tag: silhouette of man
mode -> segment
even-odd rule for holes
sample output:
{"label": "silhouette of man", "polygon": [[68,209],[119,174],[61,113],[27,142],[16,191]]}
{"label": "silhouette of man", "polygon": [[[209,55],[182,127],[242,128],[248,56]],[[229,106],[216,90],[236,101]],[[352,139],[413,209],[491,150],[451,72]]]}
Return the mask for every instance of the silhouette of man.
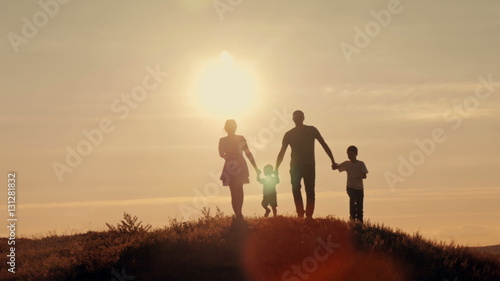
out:
{"label": "silhouette of man", "polygon": [[[304,121],[305,117],[302,111],[298,110],[293,113],[293,120],[296,127],[288,131],[283,137],[282,146],[277,158],[275,172],[277,172],[289,144],[291,148],[291,154],[290,171],[293,195],[298,217],[306,217],[311,218],[314,212],[315,202],[315,158],[314,147],[316,139],[321,144],[324,150],[331,160],[332,164],[332,169],[336,169],[337,165],[334,160],[333,154],[319,132],[315,127],[304,125]],[[305,211],[301,192],[301,181],[303,178],[306,195],[306,208]]]}

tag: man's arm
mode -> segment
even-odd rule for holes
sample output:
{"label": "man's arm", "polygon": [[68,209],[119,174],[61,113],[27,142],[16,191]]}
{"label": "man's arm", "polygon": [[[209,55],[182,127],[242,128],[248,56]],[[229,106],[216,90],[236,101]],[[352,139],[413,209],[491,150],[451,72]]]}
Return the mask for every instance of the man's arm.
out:
{"label": "man's arm", "polygon": [[288,146],[288,142],[286,140],[286,134],[282,142],[282,146],[279,153],[278,154],[275,167],[275,172],[278,173],[279,166],[280,166],[282,162],[286,151]]}
{"label": "man's arm", "polygon": [[323,148],[324,150],[331,160],[332,164],[332,169],[336,169],[337,168],[337,164],[335,162],[334,157],[329,147],[319,132],[318,130],[316,138]]}

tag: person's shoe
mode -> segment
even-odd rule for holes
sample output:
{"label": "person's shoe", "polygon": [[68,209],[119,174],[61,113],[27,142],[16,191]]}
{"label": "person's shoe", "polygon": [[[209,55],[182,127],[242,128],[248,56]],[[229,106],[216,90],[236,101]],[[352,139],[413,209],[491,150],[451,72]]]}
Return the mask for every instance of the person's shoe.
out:
{"label": "person's shoe", "polygon": [[304,209],[302,212],[298,212],[298,217],[300,218],[304,218],[305,213]]}

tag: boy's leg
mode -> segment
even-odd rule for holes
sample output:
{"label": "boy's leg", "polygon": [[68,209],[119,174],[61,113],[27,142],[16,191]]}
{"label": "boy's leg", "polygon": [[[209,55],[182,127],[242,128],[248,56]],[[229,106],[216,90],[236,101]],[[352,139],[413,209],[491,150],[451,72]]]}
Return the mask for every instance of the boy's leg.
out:
{"label": "boy's leg", "polygon": [[364,190],[356,190],[357,194],[356,203],[356,214],[358,221],[363,222],[363,208],[364,194]]}
{"label": "boy's leg", "polygon": [[270,194],[269,195],[269,204],[272,208],[273,212],[273,216],[276,217],[277,213],[277,208],[276,210],[277,204],[277,193],[275,192]]}
{"label": "boy's leg", "polygon": [[266,207],[266,211],[264,215],[264,217],[268,217],[271,211],[268,207]]}
{"label": "boy's leg", "polygon": [[264,195],[263,201],[262,199],[261,206],[265,209],[267,209],[268,202],[267,204],[266,199]]}
{"label": "boy's leg", "polygon": [[355,190],[354,190],[351,188],[347,187],[346,189],[349,197],[349,206],[350,220],[356,220],[356,197]]}
{"label": "boy's leg", "polygon": [[271,211],[268,207],[268,203],[269,204],[267,201],[265,195],[261,203],[262,206],[266,211],[264,215],[264,217],[268,217],[268,216]]}

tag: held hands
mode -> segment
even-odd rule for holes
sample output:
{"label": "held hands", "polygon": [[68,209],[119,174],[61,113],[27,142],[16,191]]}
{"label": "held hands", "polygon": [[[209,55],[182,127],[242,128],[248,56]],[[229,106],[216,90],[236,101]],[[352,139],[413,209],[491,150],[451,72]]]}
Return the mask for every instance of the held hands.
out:
{"label": "held hands", "polygon": [[274,175],[276,182],[279,182],[279,175],[277,170],[275,170],[274,173]]}
{"label": "held hands", "polygon": [[333,162],[331,166],[332,168],[332,170],[334,170],[338,169],[338,164]]}
{"label": "held hands", "polygon": [[262,171],[260,169],[256,168],[255,170],[257,174],[257,177],[256,178],[259,183],[261,179],[261,177]]}
{"label": "held hands", "polygon": [[262,172],[259,168],[255,168],[255,170],[258,176],[260,176]]}

